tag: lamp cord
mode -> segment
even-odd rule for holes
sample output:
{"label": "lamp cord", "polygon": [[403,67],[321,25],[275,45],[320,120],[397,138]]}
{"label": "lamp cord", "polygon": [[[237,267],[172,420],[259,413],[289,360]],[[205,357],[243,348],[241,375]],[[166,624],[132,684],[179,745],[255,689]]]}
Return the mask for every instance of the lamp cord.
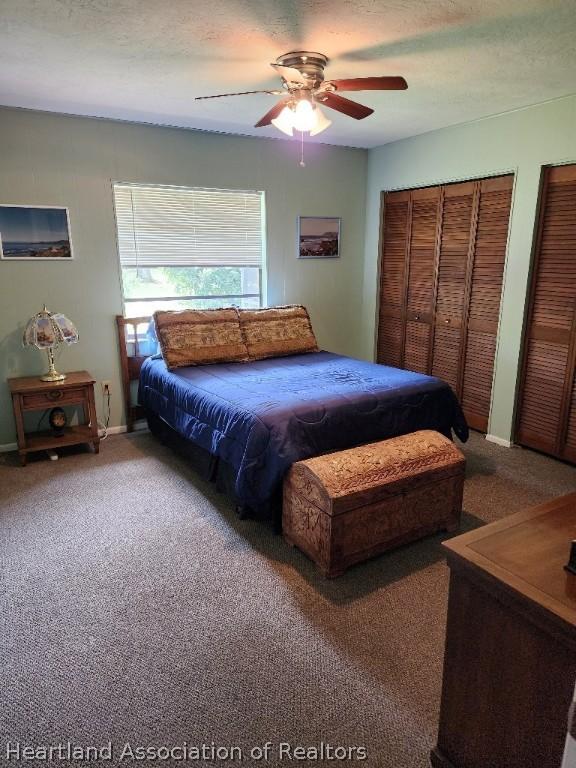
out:
{"label": "lamp cord", "polygon": [[104,440],[107,438],[111,411],[111,398],[110,391],[111,390],[107,389],[106,394],[103,394],[103,406],[104,406],[106,415],[104,424],[97,422],[98,426],[104,430],[104,433],[100,439],[100,440]]}

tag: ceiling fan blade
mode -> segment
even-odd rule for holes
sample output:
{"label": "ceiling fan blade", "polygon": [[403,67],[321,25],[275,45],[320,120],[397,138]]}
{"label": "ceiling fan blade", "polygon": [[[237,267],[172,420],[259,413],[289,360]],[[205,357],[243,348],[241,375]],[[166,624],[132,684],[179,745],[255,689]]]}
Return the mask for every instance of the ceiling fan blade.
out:
{"label": "ceiling fan blade", "polygon": [[357,120],[363,119],[372,114],[374,110],[356,102],[337,95],[338,94],[328,92],[318,96],[317,101],[330,108],[345,114]]}
{"label": "ceiling fan blade", "polygon": [[302,84],[308,84],[309,82],[307,78],[297,69],[293,67],[288,67],[273,63],[271,65],[276,71],[286,82],[290,82]]}
{"label": "ceiling fan blade", "polygon": [[278,102],[256,123],[254,127],[263,127],[271,124],[271,121],[276,118],[288,103],[288,99],[283,99]]}
{"label": "ceiling fan blade", "polygon": [[371,77],[333,80],[328,82],[336,87],[337,91],[352,91],[375,90],[404,90],[408,88],[407,82],[403,77],[397,76],[384,76],[380,77]]}
{"label": "ceiling fan blade", "polygon": [[218,98],[241,95],[259,94],[280,95],[284,92],[283,91],[271,90],[257,90],[255,91],[239,92],[197,97],[195,97],[195,100],[201,100]]}

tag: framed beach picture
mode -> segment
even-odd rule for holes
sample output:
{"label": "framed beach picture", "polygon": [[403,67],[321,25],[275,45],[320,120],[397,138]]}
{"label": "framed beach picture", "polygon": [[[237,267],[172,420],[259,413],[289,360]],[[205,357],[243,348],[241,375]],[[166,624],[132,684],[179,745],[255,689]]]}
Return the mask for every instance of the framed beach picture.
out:
{"label": "framed beach picture", "polygon": [[7,260],[60,260],[73,258],[70,231],[68,209],[63,207],[0,205],[0,258]]}
{"label": "framed beach picture", "polygon": [[340,254],[340,239],[341,219],[337,217],[306,217],[300,216],[298,223],[298,258],[302,259],[319,258],[338,258]]}

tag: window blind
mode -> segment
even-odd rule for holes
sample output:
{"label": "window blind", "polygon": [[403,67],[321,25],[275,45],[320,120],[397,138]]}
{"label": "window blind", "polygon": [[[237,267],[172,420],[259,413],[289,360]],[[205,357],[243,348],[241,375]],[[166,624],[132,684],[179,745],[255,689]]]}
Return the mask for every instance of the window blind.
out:
{"label": "window blind", "polygon": [[251,191],[137,185],[124,183],[114,183],[114,194],[120,261],[122,266],[150,267],[155,266],[204,266],[263,267],[263,192]]}

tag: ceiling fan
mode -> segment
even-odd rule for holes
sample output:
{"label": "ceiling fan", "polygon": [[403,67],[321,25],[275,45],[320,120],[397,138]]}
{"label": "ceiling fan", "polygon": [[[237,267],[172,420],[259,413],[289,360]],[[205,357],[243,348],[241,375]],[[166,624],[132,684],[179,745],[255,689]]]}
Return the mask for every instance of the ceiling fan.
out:
{"label": "ceiling fan", "polygon": [[408,87],[404,78],[399,76],[368,77],[331,80],[324,80],[324,69],[329,60],[325,55],[316,52],[300,51],[293,51],[280,56],[272,66],[282,79],[282,88],[273,90],[261,90],[196,97],[197,100],[264,93],[282,97],[254,126],[261,127],[271,124],[291,137],[294,129],[316,135],[330,126],[331,122],[320,109],[319,104],[358,120],[368,117],[374,110],[359,103],[340,96],[338,92],[348,92],[368,90],[404,90]]}

